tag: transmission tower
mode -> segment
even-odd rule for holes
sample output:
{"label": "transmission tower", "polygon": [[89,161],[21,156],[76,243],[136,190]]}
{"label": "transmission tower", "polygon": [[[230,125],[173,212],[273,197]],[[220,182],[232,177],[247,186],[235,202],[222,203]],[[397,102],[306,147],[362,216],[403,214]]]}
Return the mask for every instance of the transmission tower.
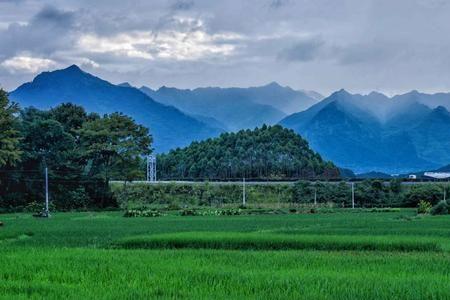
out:
{"label": "transmission tower", "polygon": [[156,158],[154,155],[151,155],[147,156],[147,182],[156,182]]}

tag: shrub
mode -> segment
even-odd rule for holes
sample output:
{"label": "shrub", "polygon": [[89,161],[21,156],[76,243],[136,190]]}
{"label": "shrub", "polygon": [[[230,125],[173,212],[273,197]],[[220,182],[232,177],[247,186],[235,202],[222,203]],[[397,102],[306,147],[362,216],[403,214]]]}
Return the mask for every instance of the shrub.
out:
{"label": "shrub", "polygon": [[182,210],[180,215],[183,216],[195,216],[196,214],[195,210],[191,209],[184,209],[183,212]]}
{"label": "shrub", "polygon": [[[393,208],[388,207],[384,208],[373,208],[368,211],[376,213],[391,212],[399,212],[401,211],[400,208]],[[430,206],[431,208],[431,205]]]}
{"label": "shrub", "polygon": [[241,209],[230,209],[210,210],[202,210],[186,209],[181,212],[181,216],[225,216],[240,215],[241,213]]}
{"label": "shrub", "polygon": [[163,216],[163,215],[160,211],[156,210],[142,209],[130,209],[125,212],[124,217],[156,217]]}
{"label": "shrub", "polygon": [[432,205],[436,205],[442,198],[443,191],[441,187],[437,184],[424,184],[422,185],[414,185],[409,188],[405,194],[404,197],[403,205],[410,207],[417,207],[418,203],[422,200],[430,202]]}
{"label": "shrub", "polygon": [[431,214],[434,215],[445,215],[449,213],[449,207],[446,201],[443,200],[431,208]]}
{"label": "shrub", "polygon": [[421,200],[418,205],[418,211],[417,209],[418,214],[429,214],[432,208],[432,207],[431,203],[427,201]]}
{"label": "shrub", "polygon": [[180,210],[181,208],[178,204],[172,203],[168,205],[167,210],[175,211],[176,210]]}

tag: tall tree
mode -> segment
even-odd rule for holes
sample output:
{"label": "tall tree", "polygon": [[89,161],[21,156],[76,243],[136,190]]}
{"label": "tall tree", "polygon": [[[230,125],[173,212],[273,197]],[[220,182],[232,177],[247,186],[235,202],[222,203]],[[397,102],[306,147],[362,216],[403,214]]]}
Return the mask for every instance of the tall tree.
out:
{"label": "tall tree", "polygon": [[8,165],[12,165],[20,160],[21,152],[19,149],[20,138],[19,137],[19,132],[17,128],[17,116],[18,108],[17,104],[9,102],[8,95],[3,89],[0,89],[0,167]]}
{"label": "tall tree", "polygon": [[139,158],[144,155],[150,154],[151,150],[150,146],[152,142],[152,138],[147,128],[137,124],[129,117],[118,113],[114,113],[100,118],[85,122],[79,131],[81,146],[87,158],[91,163],[91,173],[103,174],[105,182],[109,181],[112,171],[114,175],[122,176],[126,179],[139,168]]}

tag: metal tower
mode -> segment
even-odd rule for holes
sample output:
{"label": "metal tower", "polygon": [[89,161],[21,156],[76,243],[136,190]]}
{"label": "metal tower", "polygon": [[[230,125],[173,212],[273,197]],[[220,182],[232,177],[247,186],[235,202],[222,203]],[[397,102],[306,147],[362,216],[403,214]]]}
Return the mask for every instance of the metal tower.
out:
{"label": "metal tower", "polygon": [[147,156],[147,182],[156,182],[156,156],[152,155],[148,155],[150,156]]}

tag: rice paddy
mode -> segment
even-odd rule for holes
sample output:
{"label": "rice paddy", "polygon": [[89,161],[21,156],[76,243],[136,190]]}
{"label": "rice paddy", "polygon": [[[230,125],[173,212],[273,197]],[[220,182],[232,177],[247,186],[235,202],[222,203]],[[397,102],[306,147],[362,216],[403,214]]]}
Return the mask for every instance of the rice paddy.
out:
{"label": "rice paddy", "polygon": [[37,219],[25,214],[0,215],[0,220],[5,224],[0,229],[0,299],[17,299],[148,299],[152,298],[215,299],[427,299],[450,299],[450,220],[449,216],[416,216],[414,211],[403,210],[399,212],[373,213],[353,213],[349,212],[322,214],[183,217],[170,215],[154,218],[124,218],[120,212],[85,213],[57,213],[50,219]]}

